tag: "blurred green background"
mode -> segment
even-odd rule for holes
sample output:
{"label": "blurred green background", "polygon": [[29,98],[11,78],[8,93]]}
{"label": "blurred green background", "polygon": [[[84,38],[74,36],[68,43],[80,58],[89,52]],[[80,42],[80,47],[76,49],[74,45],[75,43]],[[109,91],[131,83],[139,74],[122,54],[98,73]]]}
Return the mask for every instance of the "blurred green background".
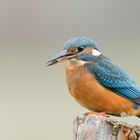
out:
{"label": "blurred green background", "polygon": [[[94,39],[97,43],[102,53],[116,61],[128,71],[140,86],[140,54],[139,56],[140,48],[140,0],[131,1],[133,0],[77,0],[61,0],[57,1],[53,0],[0,0],[0,66],[1,64],[0,73],[0,139],[5,140],[56,140],[72,140],[73,136],[72,131],[72,127],[73,121],[76,115],[84,113],[87,110],[77,104],[69,94],[67,88],[65,80],[65,67],[66,63],[64,63],[50,67],[46,67],[46,61],[52,56],[63,49],[63,42],[71,37],[80,36],[86,36]],[[129,119],[123,119],[140,125],[140,119],[135,118]]]}

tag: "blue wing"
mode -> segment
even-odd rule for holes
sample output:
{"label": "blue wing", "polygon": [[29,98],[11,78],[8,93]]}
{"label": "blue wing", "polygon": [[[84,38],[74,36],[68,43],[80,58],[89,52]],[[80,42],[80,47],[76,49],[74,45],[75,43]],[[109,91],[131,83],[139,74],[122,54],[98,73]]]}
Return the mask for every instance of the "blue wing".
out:
{"label": "blue wing", "polygon": [[113,62],[109,59],[103,56],[100,56],[100,58],[98,58],[98,61],[93,61],[90,63],[85,65],[89,72],[95,75],[96,79],[104,86],[108,88],[121,96],[122,96],[138,104],[140,104],[140,89],[135,83],[124,70],[120,68],[120,66]]}

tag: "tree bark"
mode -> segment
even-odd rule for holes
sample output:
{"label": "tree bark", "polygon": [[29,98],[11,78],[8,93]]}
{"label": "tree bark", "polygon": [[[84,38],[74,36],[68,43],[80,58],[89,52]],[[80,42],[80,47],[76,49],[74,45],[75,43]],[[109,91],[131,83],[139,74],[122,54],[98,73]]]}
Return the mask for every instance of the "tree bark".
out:
{"label": "tree bark", "polygon": [[115,120],[110,118],[111,117],[96,115],[84,115],[80,116],[77,116],[75,120],[74,121],[73,129],[74,133],[74,140],[140,140],[140,126],[133,126],[124,122],[119,122]]}

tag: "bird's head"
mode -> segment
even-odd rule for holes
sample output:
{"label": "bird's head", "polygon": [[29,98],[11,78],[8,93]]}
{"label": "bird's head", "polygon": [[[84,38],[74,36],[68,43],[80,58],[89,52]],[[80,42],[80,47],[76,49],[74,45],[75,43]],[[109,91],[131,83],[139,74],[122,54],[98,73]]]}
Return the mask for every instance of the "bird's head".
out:
{"label": "bird's head", "polygon": [[66,41],[64,44],[64,50],[63,50],[59,53],[53,57],[49,60],[48,60],[47,64],[48,66],[51,65],[55,64],[59,62],[61,62],[65,60],[69,60],[74,59],[88,61],[94,58],[94,57],[98,57],[101,53],[99,51],[96,46],[96,43],[92,40],[88,38],[84,37],[77,37]]}

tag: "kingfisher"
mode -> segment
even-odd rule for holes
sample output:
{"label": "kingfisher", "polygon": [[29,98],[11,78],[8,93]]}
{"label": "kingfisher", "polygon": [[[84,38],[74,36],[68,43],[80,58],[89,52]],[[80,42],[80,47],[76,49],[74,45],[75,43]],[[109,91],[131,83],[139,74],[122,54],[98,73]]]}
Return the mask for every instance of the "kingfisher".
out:
{"label": "kingfisher", "polygon": [[140,89],[138,86],[124,69],[123,69],[116,63],[102,54],[100,50],[97,47],[96,43],[92,39],[85,37],[76,37],[66,41],[64,44],[64,49],[59,53],[55,56],[48,60],[47,64],[48,66],[67,60],[66,73],[66,77],[68,88],[71,94],[79,104],[91,111],[100,113],[103,112],[110,115],[121,116],[129,116],[133,115],[139,117],[140,117]]}

